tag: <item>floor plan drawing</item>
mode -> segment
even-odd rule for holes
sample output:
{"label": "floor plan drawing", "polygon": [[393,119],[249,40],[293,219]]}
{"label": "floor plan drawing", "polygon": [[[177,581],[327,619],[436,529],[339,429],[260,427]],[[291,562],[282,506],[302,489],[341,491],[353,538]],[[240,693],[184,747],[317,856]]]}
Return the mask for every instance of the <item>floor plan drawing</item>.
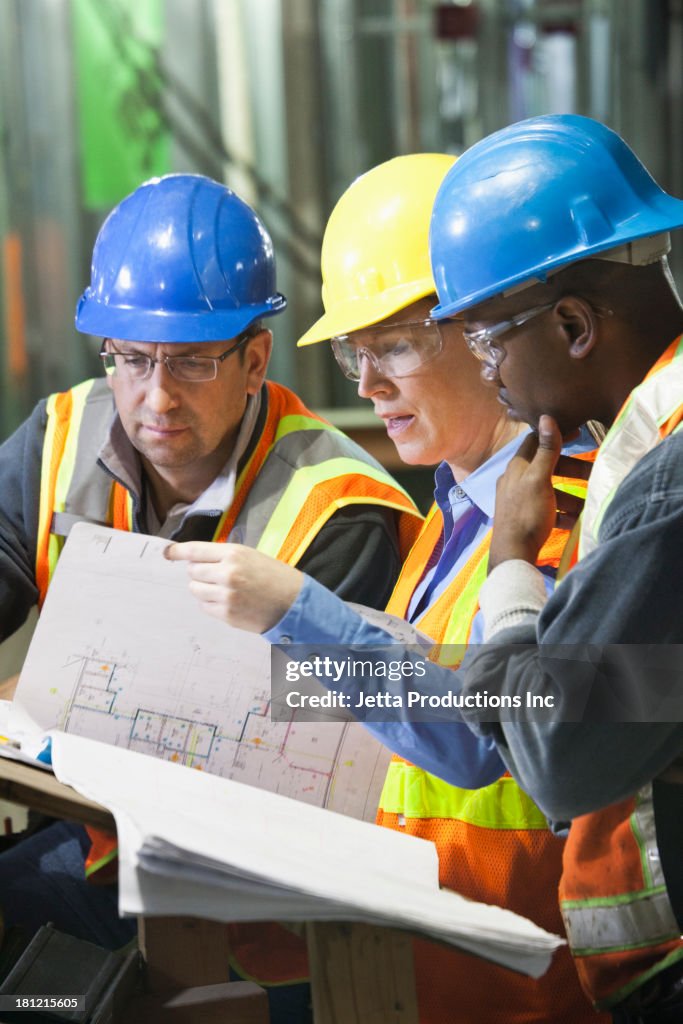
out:
{"label": "floor plan drawing", "polygon": [[288,721],[270,720],[270,648],[263,639],[233,629],[203,614],[189,592],[183,565],[162,559],[163,540],[81,525],[73,531],[61,557],[23,670],[17,697],[43,731],[56,728],[239,781],[360,818],[373,819],[390,755],[358,723],[300,721],[294,708]]}

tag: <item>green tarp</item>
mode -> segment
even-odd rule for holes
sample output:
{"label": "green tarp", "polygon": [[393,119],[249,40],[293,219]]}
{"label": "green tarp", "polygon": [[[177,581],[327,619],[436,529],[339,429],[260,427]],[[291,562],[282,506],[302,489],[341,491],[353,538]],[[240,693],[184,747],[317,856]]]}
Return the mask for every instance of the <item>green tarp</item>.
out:
{"label": "green tarp", "polygon": [[85,207],[94,210],[110,208],[147,178],[169,172],[169,140],[162,114],[162,83],[158,72],[157,57],[163,38],[163,0],[72,0],[74,44],[83,201]]}

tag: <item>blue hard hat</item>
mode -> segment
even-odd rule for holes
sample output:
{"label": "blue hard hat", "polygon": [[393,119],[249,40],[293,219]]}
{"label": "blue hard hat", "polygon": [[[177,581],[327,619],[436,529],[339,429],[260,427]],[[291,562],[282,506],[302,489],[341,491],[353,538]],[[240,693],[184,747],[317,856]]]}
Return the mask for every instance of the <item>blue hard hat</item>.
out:
{"label": "blue hard hat", "polygon": [[431,314],[437,318],[448,317],[528,282],[545,281],[550,272],[645,237],[683,226],[683,201],[671,197],[660,188],[621,137],[598,121],[576,115],[549,115],[518,122],[480,141],[463,154],[446,175],[433,206],[430,233],[430,253],[439,302]]}
{"label": "blue hard hat", "polygon": [[91,283],[78,301],[75,322],[79,332],[134,341],[171,342],[205,342],[236,337],[254,321],[283,311],[287,301],[276,289],[273,244],[264,226],[252,209],[227,187],[201,175],[176,174],[150,180],[139,187],[112,211],[99,232],[93,251]]}

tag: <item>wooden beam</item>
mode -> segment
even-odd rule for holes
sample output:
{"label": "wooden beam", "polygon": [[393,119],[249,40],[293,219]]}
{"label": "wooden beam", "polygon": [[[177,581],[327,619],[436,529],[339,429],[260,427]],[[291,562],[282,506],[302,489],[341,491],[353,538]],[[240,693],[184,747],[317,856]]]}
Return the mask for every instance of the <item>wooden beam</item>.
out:
{"label": "wooden beam", "polygon": [[115,832],[115,821],[110,812],[98,804],[82,796],[70,787],[59,782],[52,773],[23,763],[0,757],[0,798],[28,807],[46,814]]}
{"label": "wooden beam", "polygon": [[172,916],[168,917],[138,917],[139,947],[145,960],[147,972],[147,989],[152,992],[193,986],[211,985],[229,981],[229,951],[228,924],[190,917]]}
{"label": "wooden beam", "polygon": [[418,1017],[411,936],[404,932],[357,923],[308,922],[307,937],[315,1024],[417,1024]]}

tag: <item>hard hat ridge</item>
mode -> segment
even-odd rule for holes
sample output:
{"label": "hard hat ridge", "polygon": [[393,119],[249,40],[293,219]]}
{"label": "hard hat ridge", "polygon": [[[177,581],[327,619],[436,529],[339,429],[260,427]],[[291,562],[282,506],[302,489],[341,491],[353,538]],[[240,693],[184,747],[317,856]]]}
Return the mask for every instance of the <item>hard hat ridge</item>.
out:
{"label": "hard hat ridge", "polygon": [[256,320],[282,311],[287,301],[276,290],[274,257],[271,239],[256,213],[229,188],[201,175],[176,174],[149,180],[124,199],[108,216],[97,237],[93,251],[91,283],[80,298],[76,313],[76,327],[81,332],[135,341],[176,342],[223,340],[237,336]]}

